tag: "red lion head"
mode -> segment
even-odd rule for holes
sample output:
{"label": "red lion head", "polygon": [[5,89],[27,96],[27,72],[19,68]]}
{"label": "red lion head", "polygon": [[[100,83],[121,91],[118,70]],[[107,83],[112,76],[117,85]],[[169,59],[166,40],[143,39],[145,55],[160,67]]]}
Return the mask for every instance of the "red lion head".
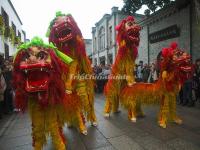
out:
{"label": "red lion head", "polygon": [[65,91],[65,86],[62,80],[62,70],[64,66],[62,62],[56,55],[55,50],[48,46],[44,44],[42,40],[35,38],[30,43],[26,43],[20,46],[15,58],[14,63],[13,79],[14,87],[16,91],[16,106],[21,109],[25,110],[28,99],[33,99],[37,101],[43,107],[50,105],[53,105],[59,103],[63,100]]}
{"label": "red lion head", "polygon": [[186,80],[191,77],[193,69],[193,66],[191,60],[191,56],[185,52],[178,48],[178,47],[177,43],[173,42],[172,42],[169,48],[163,48],[161,53],[162,53],[160,65],[161,65],[161,71],[174,72],[176,77],[175,80],[179,80],[182,83]]}
{"label": "red lion head", "polygon": [[56,18],[53,19],[50,24],[49,29],[49,42],[51,42],[55,44],[58,48],[60,50],[64,52],[65,54],[72,55],[72,54],[77,56],[81,59],[80,57],[86,57],[85,46],[83,39],[82,34],[77,24],[72,16],[73,15],[67,14],[69,15],[62,14],[61,12],[57,12],[56,14]]}
{"label": "red lion head", "polygon": [[138,53],[137,47],[138,47],[140,40],[139,35],[140,37],[140,33],[141,28],[135,21],[134,17],[132,16],[128,16],[127,18],[123,19],[120,23],[116,28],[116,29],[118,32],[117,36],[117,40],[119,47],[119,53],[120,55],[124,55],[125,54],[127,49],[132,49],[133,53],[133,58],[135,59],[137,57]]}

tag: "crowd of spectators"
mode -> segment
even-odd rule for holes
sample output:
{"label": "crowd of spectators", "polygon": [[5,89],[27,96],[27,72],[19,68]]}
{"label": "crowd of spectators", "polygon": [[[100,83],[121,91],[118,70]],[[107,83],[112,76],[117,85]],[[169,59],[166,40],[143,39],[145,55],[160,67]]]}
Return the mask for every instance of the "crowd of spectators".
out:
{"label": "crowd of spectators", "polygon": [[[190,107],[195,106],[195,102],[199,100],[200,102],[200,59],[198,59],[195,61],[194,68],[194,72],[191,78],[185,81],[180,90],[179,94],[177,98],[178,104],[183,105],[181,106],[186,106]],[[150,65],[144,64],[143,66],[143,61],[140,61],[139,64],[136,65],[135,71],[136,81],[139,82],[143,82],[152,83],[157,81],[159,76],[159,68],[156,64],[158,63],[151,63]]]}
{"label": "crowd of spectators", "polygon": [[[177,99],[178,104],[182,105],[183,106],[187,106],[191,107],[195,105],[195,102],[199,100],[200,102],[200,59],[197,59],[195,62],[194,73],[191,79],[190,79],[186,81],[185,82],[181,88],[178,96]],[[156,62],[150,63],[149,66],[146,62],[144,65],[143,61],[139,61],[139,63],[135,65],[135,69],[133,74],[135,75],[136,82],[140,82],[153,83],[157,81],[160,73],[159,68]],[[96,78],[95,91],[97,93],[102,93],[105,85],[108,79],[108,77],[111,72],[111,65],[102,65],[101,63],[101,65],[93,67],[93,71]]]}
{"label": "crowd of spectators", "polygon": [[102,64],[98,66],[95,65],[93,68],[93,72],[95,77],[96,77],[95,92],[98,93],[102,93],[104,89],[104,87],[106,83],[108,80],[108,76],[110,75],[111,71],[111,65],[104,65]]}
{"label": "crowd of spectators", "polygon": [[14,109],[13,104],[13,96],[12,83],[12,79],[13,61],[13,57],[9,57],[9,59],[4,59],[3,55],[4,54],[0,53],[0,86],[0,119],[2,118],[4,114],[8,114],[12,113]]}

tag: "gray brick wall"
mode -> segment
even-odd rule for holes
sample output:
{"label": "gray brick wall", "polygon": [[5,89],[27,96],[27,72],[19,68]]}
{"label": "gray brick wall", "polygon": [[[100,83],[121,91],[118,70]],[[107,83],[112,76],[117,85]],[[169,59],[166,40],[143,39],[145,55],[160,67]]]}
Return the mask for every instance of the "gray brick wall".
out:
{"label": "gray brick wall", "polygon": [[200,58],[200,15],[198,19],[197,17],[197,14],[195,9],[191,10],[193,11],[192,16],[192,57],[194,62],[197,58]]}
{"label": "gray brick wall", "polygon": [[163,47],[167,47],[170,43],[174,41],[178,43],[179,47],[187,51],[188,52],[190,52],[190,24],[189,17],[190,19],[189,10],[189,6],[186,8],[176,12],[170,16],[167,16],[161,20],[160,20],[149,26],[149,30],[150,34],[157,31],[164,29],[172,25],[174,25],[176,24],[180,30],[180,37],[170,39],[155,43],[150,43],[149,47],[150,51],[150,62],[154,61],[159,52],[161,51]]}

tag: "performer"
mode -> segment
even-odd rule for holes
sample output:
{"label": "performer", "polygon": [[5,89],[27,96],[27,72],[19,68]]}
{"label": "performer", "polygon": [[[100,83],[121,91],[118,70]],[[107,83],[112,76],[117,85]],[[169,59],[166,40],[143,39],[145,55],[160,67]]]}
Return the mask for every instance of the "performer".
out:
{"label": "performer", "polygon": [[[84,113],[86,116],[88,121],[90,121],[92,125],[96,126],[97,125],[97,121],[96,116],[94,110],[94,82],[90,79],[83,79],[85,78],[76,79],[82,76],[90,77],[92,74],[92,70],[90,62],[86,54],[85,46],[82,34],[75,21],[72,16],[73,15],[67,14],[69,15],[62,14],[61,12],[57,12],[55,18],[51,21],[48,32],[47,31],[47,36],[49,36],[49,42],[51,42],[55,44],[58,48],[60,50],[72,58],[73,58],[74,62],[72,66],[71,67],[72,73],[67,77],[66,86],[67,90],[69,94],[75,92],[80,98],[80,102],[83,109],[83,113],[81,114],[83,118],[82,122],[79,126],[79,128],[80,132],[86,135],[87,134],[87,130],[84,124]],[[68,124],[72,124],[70,123],[68,122]]]}
{"label": "performer", "polygon": [[[138,54],[138,52],[137,48],[139,44],[140,39],[139,38],[139,32],[141,29],[140,27],[132,16],[128,16],[127,18],[123,19],[120,23],[116,28],[118,32],[117,37],[118,48],[118,52],[113,66],[112,67],[111,76],[110,74],[109,79],[106,86],[105,87],[105,92],[106,100],[104,112],[105,117],[109,117],[112,108],[113,113],[118,111],[119,103],[119,97],[120,93],[124,86],[129,85],[127,86],[131,86],[136,83],[135,82],[134,71],[135,64],[135,60]],[[123,79],[118,79],[120,78],[125,78]]]}
{"label": "performer", "polygon": [[[58,121],[58,115],[61,107],[65,107],[67,111],[68,118],[75,118],[78,120],[77,116],[80,112],[79,103],[77,99],[75,99],[71,103],[70,99],[66,98],[65,89],[65,85],[63,81],[62,76],[64,76],[63,72],[67,72],[67,68],[63,61],[69,65],[73,60],[69,57],[61,52],[60,52],[52,45],[45,44],[40,38],[36,37],[29,42],[22,44],[18,49],[14,61],[13,79],[13,83],[16,95],[15,99],[16,107],[24,112],[27,107],[28,107],[29,112],[32,123],[32,132],[33,144],[34,150],[42,150],[47,141],[46,135],[51,135],[53,144],[56,150],[65,150],[65,142],[64,137],[62,131],[62,127]],[[60,57],[62,60],[61,62]]]}
{"label": "performer", "polygon": [[160,110],[158,119],[158,123],[162,128],[166,128],[168,120],[177,124],[181,124],[182,120],[178,116],[176,112],[176,99],[181,86],[184,82],[186,80],[191,77],[192,71],[192,64],[190,60],[191,57],[185,52],[179,49],[176,43],[172,43],[169,48],[163,48],[161,52],[161,57],[159,65],[160,65],[160,75],[158,79],[155,83],[137,83],[130,87],[125,87],[121,92],[120,97],[120,101],[123,107],[130,111],[131,120],[135,120],[135,123],[138,116],[138,110],[141,110],[141,107],[143,104],[148,105],[160,105]]}

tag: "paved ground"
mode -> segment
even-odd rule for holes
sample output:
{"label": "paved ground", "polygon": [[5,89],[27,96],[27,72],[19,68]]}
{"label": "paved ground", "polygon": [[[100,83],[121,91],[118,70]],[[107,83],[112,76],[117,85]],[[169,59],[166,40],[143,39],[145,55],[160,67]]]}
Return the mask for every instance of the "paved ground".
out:
{"label": "paved ground", "polygon": [[[126,111],[121,110],[121,113],[113,114],[110,119],[106,119],[102,116],[102,112],[104,104],[104,99],[103,95],[96,95],[96,100],[95,104],[96,112],[98,119],[99,123],[98,127],[91,127],[88,123],[88,135],[86,136],[81,135],[74,129],[68,129],[67,127],[64,129],[66,138],[68,139],[68,150],[200,150],[200,107],[193,108],[178,106],[178,113],[184,121],[184,125],[169,124],[167,129],[162,129],[157,126],[156,115],[158,111],[158,107],[145,107],[144,110],[146,114],[145,118],[138,119],[137,123],[132,123],[128,121]],[[29,119],[28,114],[14,114],[7,119],[7,123],[3,125],[0,123],[1,130],[0,139],[0,150],[32,150],[31,143],[32,143],[31,134],[31,128]],[[53,150],[50,139],[48,145],[43,149],[48,150]]]}

